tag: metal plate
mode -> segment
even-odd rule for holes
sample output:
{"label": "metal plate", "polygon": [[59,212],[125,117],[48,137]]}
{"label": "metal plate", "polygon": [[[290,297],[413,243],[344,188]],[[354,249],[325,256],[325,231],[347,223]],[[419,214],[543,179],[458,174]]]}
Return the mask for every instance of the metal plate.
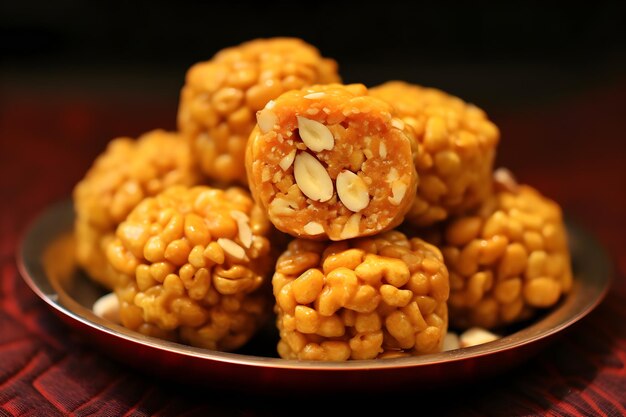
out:
{"label": "metal plate", "polygon": [[601,302],[610,284],[610,269],[607,255],[591,236],[571,221],[567,222],[575,276],[574,288],[555,308],[529,322],[509,328],[506,335],[499,340],[478,346],[416,357],[333,363],[307,361],[285,360],[276,357],[277,334],[272,322],[242,349],[233,353],[211,351],[144,336],[107,321],[93,314],[90,307],[105,291],[91,281],[75,266],[72,231],[74,216],[71,201],[65,201],[46,209],[24,235],[18,258],[19,267],[23,277],[32,290],[48,304],[59,317],[98,349],[133,368],[143,372],[183,382],[259,393],[317,391],[371,391],[395,389],[405,387],[417,388],[449,385],[494,375],[520,363],[590,312]]}

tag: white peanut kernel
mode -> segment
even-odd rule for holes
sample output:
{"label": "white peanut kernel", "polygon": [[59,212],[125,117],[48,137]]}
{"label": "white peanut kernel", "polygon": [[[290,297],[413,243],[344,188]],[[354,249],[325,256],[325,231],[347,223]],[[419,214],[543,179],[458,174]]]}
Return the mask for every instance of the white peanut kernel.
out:
{"label": "white peanut kernel", "polygon": [[476,327],[472,327],[461,334],[459,338],[460,340],[460,346],[463,348],[482,344],[494,341],[501,338],[500,336],[490,332],[484,328]]}
{"label": "white peanut kernel", "polygon": [[393,204],[397,206],[401,203],[405,195],[407,189],[407,185],[401,181],[394,181],[392,185],[392,196],[388,197],[389,201]]}
{"label": "white peanut kernel", "polygon": [[369,206],[369,197],[368,188],[364,181],[356,174],[348,170],[344,170],[338,174],[336,181],[337,193],[342,203],[350,210],[354,212],[358,212]]}
{"label": "white peanut kernel", "polygon": [[285,156],[280,160],[279,165],[283,171],[285,171],[292,165],[296,155],[296,151],[294,148],[290,153]]}
{"label": "white peanut kernel", "polygon": [[298,126],[300,136],[305,145],[311,150],[315,152],[320,152],[324,150],[331,150],[334,148],[335,140],[328,127],[323,124],[322,123],[299,116],[297,116]]}
{"label": "white peanut kernel", "polygon": [[277,116],[267,107],[257,112],[257,123],[262,133],[266,133],[273,129],[274,125],[278,122]]}
{"label": "white peanut kernel", "polygon": [[340,239],[349,239],[358,236],[359,232],[359,227],[361,219],[361,214],[355,213],[349,217],[349,218],[340,234]]}
{"label": "white peanut kernel", "polygon": [[271,174],[269,166],[265,165],[267,166],[264,166],[261,172],[261,181],[264,182],[268,182],[271,178]]}
{"label": "white peanut kernel", "polygon": [[381,141],[379,144],[379,154],[381,158],[386,158],[387,156],[387,150],[386,145],[385,143]]}
{"label": "white peanut kernel", "polygon": [[493,175],[493,179],[496,185],[502,189],[513,193],[517,193],[519,186],[514,176],[511,171],[505,168],[499,168],[494,171]]}
{"label": "white peanut kernel", "polygon": [[92,309],[94,313],[98,316],[108,320],[116,323],[120,323],[119,310],[119,301],[115,293],[109,293],[104,296],[100,297],[93,305]]}
{"label": "white peanut kernel", "polygon": [[456,333],[452,332],[447,332],[444,338],[443,345],[443,351],[447,351],[459,349],[461,347],[460,342],[459,336]]}
{"label": "white peanut kernel", "polygon": [[395,118],[391,120],[391,123],[392,127],[397,128],[395,129],[403,130],[405,126],[403,121],[399,119]]}
{"label": "white peanut kernel", "polygon": [[244,213],[235,209],[230,212],[231,217],[235,220],[238,226],[238,236],[240,240],[246,248],[250,248],[252,241],[253,235],[249,223],[249,217]]}
{"label": "white peanut kernel", "polygon": [[296,183],[300,189],[306,196],[312,200],[322,202],[328,201],[333,197],[334,189],[332,181],[328,173],[320,161],[310,154],[305,152],[301,152],[296,155],[294,165],[294,176]]}
{"label": "white peanut kernel", "polygon": [[315,93],[310,93],[304,96],[303,98],[308,99],[316,99],[323,98],[326,94],[323,92],[313,92]]}
{"label": "white peanut kernel", "polygon": [[285,216],[283,215],[291,216],[295,214],[295,210],[290,205],[288,201],[283,198],[274,198],[271,202],[269,206],[269,214],[273,216]]}
{"label": "white peanut kernel", "polygon": [[391,167],[389,172],[386,177],[386,181],[391,184],[392,183],[399,178],[399,175],[397,170],[395,167]]}
{"label": "white peanut kernel", "polygon": [[218,238],[217,243],[224,251],[226,253],[237,259],[242,260],[246,258],[245,250],[235,242],[230,239],[224,238]]}
{"label": "white peanut kernel", "polygon": [[324,233],[324,229],[322,225],[317,222],[311,221],[304,225],[303,229],[306,234],[311,235],[318,235]]}

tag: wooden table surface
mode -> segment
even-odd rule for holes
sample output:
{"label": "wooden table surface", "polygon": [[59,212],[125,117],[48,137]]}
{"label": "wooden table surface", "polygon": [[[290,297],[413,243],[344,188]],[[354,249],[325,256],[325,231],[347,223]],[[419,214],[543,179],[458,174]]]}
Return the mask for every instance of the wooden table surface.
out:
{"label": "wooden table surface", "polygon": [[[51,203],[69,197],[72,189],[111,137],[133,135],[158,127],[174,129],[176,102],[133,94],[91,94],[75,91],[64,94],[42,92],[34,88],[8,89],[0,97],[0,227],[0,415],[270,415],[320,414],[330,407],[322,398],[311,398],[309,403],[294,404],[287,399],[267,401],[253,397],[248,399],[179,386],[131,371],[91,348],[80,336],[69,331],[27,287],[16,269],[15,250],[26,225]],[[606,300],[589,316],[574,326],[568,333],[525,364],[499,376],[467,386],[453,387],[426,394],[417,392],[397,398],[388,393],[376,399],[369,396],[346,398],[344,404],[354,411],[379,405],[406,404],[422,415],[583,415],[626,416],[626,173],[626,77],[534,106],[491,112],[490,116],[503,131],[497,162],[511,169],[521,182],[528,183],[561,204],[566,214],[595,236],[609,253],[614,269],[613,285]]]}

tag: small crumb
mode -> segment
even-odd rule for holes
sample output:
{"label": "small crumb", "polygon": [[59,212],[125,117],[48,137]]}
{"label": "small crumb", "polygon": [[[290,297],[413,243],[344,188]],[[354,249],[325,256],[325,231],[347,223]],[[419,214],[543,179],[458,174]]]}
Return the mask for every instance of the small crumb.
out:
{"label": "small crumb", "polygon": [[493,178],[496,189],[509,192],[516,193],[520,187],[511,171],[506,168],[501,167],[495,170],[493,174]]}
{"label": "small crumb", "polygon": [[323,98],[326,94],[323,92],[314,92],[316,93],[311,93],[304,96],[305,99],[316,99]]}
{"label": "small crumb", "polygon": [[381,141],[379,144],[379,154],[381,158],[386,158],[387,156],[387,149],[385,143]]}
{"label": "small crumb", "polygon": [[392,127],[397,128],[395,129],[403,130],[405,126],[403,121],[399,119],[394,118],[391,122]]}
{"label": "small crumb", "polygon": [[324,233],[324,229],[322,225],[319,223],[311,221],[311,222],[307,223],[303,228],[304,232],[308,234],[309,235],[318,235]]}

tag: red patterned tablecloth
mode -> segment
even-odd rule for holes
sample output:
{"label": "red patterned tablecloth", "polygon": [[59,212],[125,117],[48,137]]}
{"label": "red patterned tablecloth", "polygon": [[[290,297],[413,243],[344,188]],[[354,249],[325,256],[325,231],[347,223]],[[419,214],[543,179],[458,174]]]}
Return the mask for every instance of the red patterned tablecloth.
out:
{"label": "red patterned tablecloth", "polygon": [[[108,140],[119,135],[135,135],[155,127],[173,128],[176,103],[151,102],[140,97],[89,97],[79,94],[66,96],[8,92],[0,103],[0,182],[0,415],[16,416],[97,415],[277,415],[318,414],[330,407],[321,397],[295,403],[285,398],[268,399],[207,391],[163,381],[130,370],[94,350],[80,336],[68,330],[28,288],[16,268],[16,249],[22,233],[30,221],[51,203],[69,196],[73,187]],[[519,180],[533,185],[563,205],[565,212],[598,238],[610,255],[614,268],[613,285],[603,304],[539,354],[513,370],[469,386],[453,387],[426,393],[407,391],[396,397],[389,393],[377,397],[369,394],[344,400],[355,415],[362,407],[387,406],[390,414],[394,404],[414,407],[418,415],[573,415],[626,416],[626,205],[626,84],[623,80],[607,88],[591,90],[565,101],[544,104],[535,108],[491,115],[504,134],[497,160],[517,173]]]}

